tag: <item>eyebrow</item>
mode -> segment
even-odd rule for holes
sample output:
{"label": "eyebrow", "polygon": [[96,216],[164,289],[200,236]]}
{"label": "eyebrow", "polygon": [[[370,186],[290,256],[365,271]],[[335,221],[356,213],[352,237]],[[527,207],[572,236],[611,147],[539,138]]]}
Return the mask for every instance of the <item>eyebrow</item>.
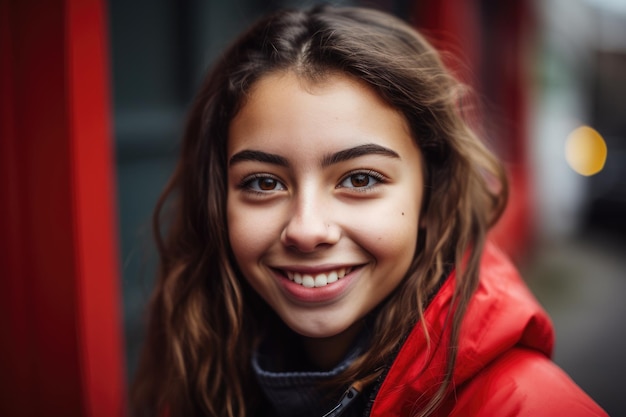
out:
{"label": "eyebrow", "polygon": [[229,163],[229,167],[237,163],[245,161],[254,161],[271,164],[288,167],[289,163],[287,159],[279,155],[268,153],[262,151],[252,150],[244,150],[237,153],[230,158]]}
{"label": "eyebrow", "polygon": [[400,159],[399,154],[388,148],[375,144],[365,144],[350,148],[325,156],[321,163],[322,167],[326,167],[338,163],[363,156],[370,155],[380,155]]}
{"label": "eyebrow", "polygon": [[[321,162],[321,166],[325,167],[359,157],[370,155],[380,155],[400,159],[399,154],[388,148],[375,144],[365,144],[339,151],[335,153],[324,156]],[[232,156],[229,161],[229,166],[245,161],[253,161],[288,167],[289,163],[288,159],[279,155],[256,150],[244,150]]]}

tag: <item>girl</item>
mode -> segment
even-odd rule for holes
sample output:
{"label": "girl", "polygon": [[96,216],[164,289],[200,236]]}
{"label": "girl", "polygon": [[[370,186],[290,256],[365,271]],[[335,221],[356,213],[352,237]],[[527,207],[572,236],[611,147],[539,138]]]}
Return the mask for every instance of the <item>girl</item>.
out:
{"label": "girl", "polygon": [[553,337],[550,321],[529,293],[508,260],[485,241],[487,232],[503,210],[508,189],[502,168],[463,121],[463,88],[446,72],[436,51],[413,29],[391,16],[365,9],[320,7],[305,11],[281,11],[257,23],[227,50],[206,78],[191,110],[178,167],[156,210],[155,225],[160,255],[160,274],[152,301],[146,345],[133,393],[137,415],[166,416],[502,416],[603,415],[603,411],[549,360]]}

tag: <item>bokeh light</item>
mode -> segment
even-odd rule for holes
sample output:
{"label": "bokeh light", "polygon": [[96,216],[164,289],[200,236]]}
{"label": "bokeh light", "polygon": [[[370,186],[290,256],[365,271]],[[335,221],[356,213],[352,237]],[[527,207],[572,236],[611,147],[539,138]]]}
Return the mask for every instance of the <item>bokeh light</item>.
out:
{"label": "bokeh light", "polygon": [[566,160],[571,168],[580,175],[587,176],[595,175],[602,170],[605,164],[607,156],[607,146],[602,136],[594,129],[588,126],[581,126],[571,132],[566,140],[565,153]]}

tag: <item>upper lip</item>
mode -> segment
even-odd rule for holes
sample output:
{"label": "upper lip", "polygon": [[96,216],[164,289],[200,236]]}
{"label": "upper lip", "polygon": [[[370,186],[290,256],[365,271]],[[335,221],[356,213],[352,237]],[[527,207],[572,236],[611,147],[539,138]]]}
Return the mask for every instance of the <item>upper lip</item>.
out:
{"label": "upper lip", "polygon": [[334,271],[341,269],[355,268],[363,265],[363,263],[349,263],[351,264],[341,263],[342,264],[336,263],[338,264],[328,264],[312,266],[298,265],[290,265],[272,266],[272,268],[277,270],[312,275]]}

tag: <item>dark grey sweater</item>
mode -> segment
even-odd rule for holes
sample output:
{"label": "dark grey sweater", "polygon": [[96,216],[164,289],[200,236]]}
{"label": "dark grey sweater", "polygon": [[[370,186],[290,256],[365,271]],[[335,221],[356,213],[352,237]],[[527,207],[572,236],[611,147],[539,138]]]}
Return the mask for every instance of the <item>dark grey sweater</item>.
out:
{"label": "dark grey sweater", "polygon": [[[333,369],[329,371],[302,370],[302,364],[285,364],[285,358],[279,357],[271,348],[268,343],[263,344],[252,356],[252,366],[259,384],[266,398],[273,408],[272,412],[267,414],[282,417],[321,417],[331,410],[339,401],[344,392],[348,387],[336,392],[319,387],[321,383],[330,380],[346,369],[362,351],[367,343],[367,338],[362,334],[355,343],[341,362]],[[364,398],[360,399],[351,403],[341,417],[361,416],[365,407]]]}

